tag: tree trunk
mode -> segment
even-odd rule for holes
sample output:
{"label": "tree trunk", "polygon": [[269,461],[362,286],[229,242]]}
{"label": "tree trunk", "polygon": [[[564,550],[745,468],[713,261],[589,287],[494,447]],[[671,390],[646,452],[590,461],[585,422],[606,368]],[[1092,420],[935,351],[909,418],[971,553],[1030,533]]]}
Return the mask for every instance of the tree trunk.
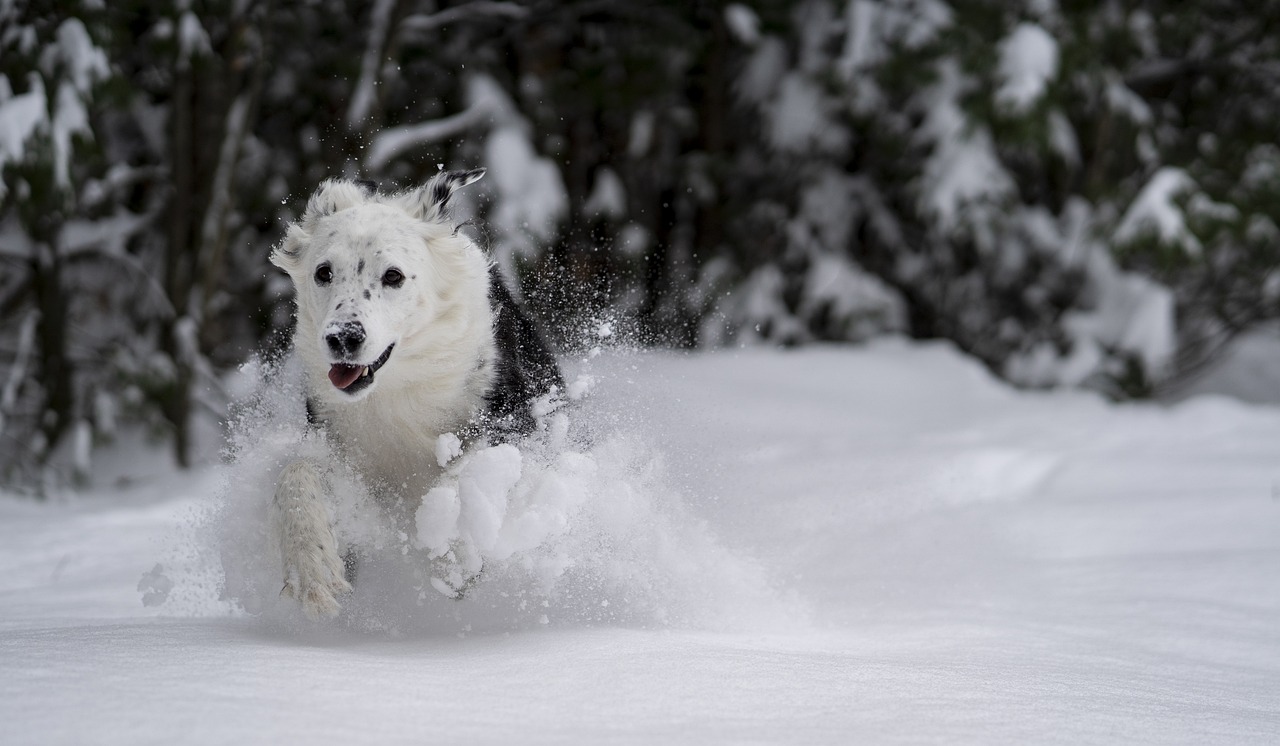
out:
{"label": "tree trunk", "polygon": [[40,423],[40,431],[44,438],[44,450],[36,455],[42,460],[46,458],[69,428],[73,419],[74,397],[72,382],[72,368],[67,352],[67,295],[62,288],[61,265],[54,246],[46,241],[38,241],[35,255],[32,260],[33,289],[38,313],[37,331],[40,342],[39,377],[44,393],[44,414]]}
{"label": "tree trunk", "polygon": [[189,310],[192,277],[190,256],[198,255],[192,228],[197,222],[194,214],[196,210],[195,125],[195,73],[189,65],[180,65],[174,75],[173,94],[170,115],[170,146],[169,161],[172,180],[172,189],[167,216],[168,238],[165,259],[165,287],[176,316],[165,320],[160,339],[161,350],[174,365],[174,379],[157,392],[160,410],[173,429],[174,458],[184,468],[190,465],[189,433],[191,408],[190,391],[192,373],[182,352],[177,325]]}

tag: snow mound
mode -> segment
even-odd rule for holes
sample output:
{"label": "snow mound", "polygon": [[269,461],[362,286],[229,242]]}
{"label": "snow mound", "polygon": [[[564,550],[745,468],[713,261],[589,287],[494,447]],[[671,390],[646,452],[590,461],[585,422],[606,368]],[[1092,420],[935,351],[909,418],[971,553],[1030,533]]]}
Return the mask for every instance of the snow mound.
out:
{"label": "snow mound", "polygon": [[[803,605],[775,591],[762,565],[725,547],[686,505],[686,491],[665,467],[666,456],[641,429],[588,395],[544,417],[538,432],[518,444],[474,445],[462,452],[448,435],[425,458],[438,459],[446,471],[420,501],[388,507],[379,503],[357,474],[345,464],[335,463],[328,474],[332,514],[341,545],[358,545],[355,591],[345,598],[338,619],[321,627],[396,634],[492,632],[537,628],[548,625],[610,625],[711,629],[776,627],[801,620]],[[301,632],[311,628],[292,601],[281,597],[281,564],[268,529],[267,510],[280,469],[295,458],[334,462],[322,436],[307,432],[302,392],[287,382],[298,380],[292,361],[276,366],[253,363],[243,372],[266,382],[234,416],[221,506],[203,533],[222,564],[224,599],[271,627]],[[610,377],[588,370],[599,349],[585,359],[570,388],[575,393],[610,384]]]}

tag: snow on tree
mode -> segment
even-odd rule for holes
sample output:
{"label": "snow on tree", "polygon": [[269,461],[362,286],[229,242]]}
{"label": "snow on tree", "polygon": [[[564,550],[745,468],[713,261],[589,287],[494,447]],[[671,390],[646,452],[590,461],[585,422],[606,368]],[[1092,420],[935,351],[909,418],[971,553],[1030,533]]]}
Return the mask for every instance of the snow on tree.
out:
{"label": "snow on tree", "polygon": [[1028,386],[1091,386],[1117,396],[1148,395],[1192,373],[1236,334],[1280,315],[1280,78],[1277,3],[1014,4],[984,0],[779,0],[533,3],[318,0],[301,5],[122,1],[115,3],[0,3],[0,468],[13,479],[84,468],[87,442],[138,423],[169,435],[180,462],[191,458],[193,421],[225,407],[218,379],[253,350],[279,344],[289,323],[289,287],[265,263],[269,249],[321,179],[370,176],[389,190],[419,184],[443,167],[488,166],[489,174],[470,204],[478,236],[564,343],[605,316],[635,328],[637,339],[678,346],[861,340],[883,333],[948,339],[1006,379]]}
{"label": "snow on tree", "polygon": [[[106,168],[101,159],[89,157],[95,136],[88,112],[100,84],[110,75],[106,55],[91,37],[83,19],[97,15],[87,8],[83,16],[9,4],[2,11],[6,29],[0,37],[0,50],[5,61],[0,67],[0,167],[4,185],[0,190],[0,231],[4,244],[0,259],[6,266],[0,292],[0,310],[22,320],[18,325],[4,325],[0,339],[10,356],[0,411],[1,472],[38,484],[40,475],[28,469],[46,461],[70,433],[77,432],[81,455],[95,394],[110,389],[100,372],[78,369],[71,357],[103,355],[101,340],[94,335],[96,317],[88,299],[101,291],[109,299],[113,277],[85,271],[87,252],[75,242],[86,226],[73,218],[104,210],[102,190],[94,187]],[[116,240],[137,226],[131,220],[115,221],[109,216],[94,228]],[[84,457],[68,459],[76,469],[85,469]]]}

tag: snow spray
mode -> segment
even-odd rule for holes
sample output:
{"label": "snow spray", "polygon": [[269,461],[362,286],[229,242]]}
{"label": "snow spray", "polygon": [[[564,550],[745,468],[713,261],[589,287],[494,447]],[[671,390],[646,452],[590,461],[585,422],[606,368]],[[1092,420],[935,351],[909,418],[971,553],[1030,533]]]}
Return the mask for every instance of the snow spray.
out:
{"label": "snow spray", "polygon": [[[439,482],[392,521],[354,470],[334,460],[320,433],[308,432],[300,372],[292,360],[249,362],[241,375],[259,384],[232,412],[220,502],[199,533],[219,565],[221,602],[274,628],[301,629],[312,627],[291,599],[281,598],[281,568],[268,528],[268,508],[280,469],[293,459],[310,458],[329,462],[330,509],[340,541],[359,547],[355,591],[341,599],[342,612],[322,627],[386,633],[475,633],[535,629],[547,626],[617,625],[647,627],[736,628],[794,616],[800,604],[773,591],[767,572],[756,562],[723,546],[689,506],[685,491],[667,469],[665,455],[652,441],[659,436],[617,407],[618,396],[595,396],[615,385],[636,388],[642,354],[618,340],[616,320],[593,324],[585,350],[565,362],[569,404],[543,413],[537,432],[515,444],[475,445],[465,451],[445,435],[432,455],[446,469]],[[647,394],[645,407],[661,399]],[[627,376],[604,370],[622,367]]]}

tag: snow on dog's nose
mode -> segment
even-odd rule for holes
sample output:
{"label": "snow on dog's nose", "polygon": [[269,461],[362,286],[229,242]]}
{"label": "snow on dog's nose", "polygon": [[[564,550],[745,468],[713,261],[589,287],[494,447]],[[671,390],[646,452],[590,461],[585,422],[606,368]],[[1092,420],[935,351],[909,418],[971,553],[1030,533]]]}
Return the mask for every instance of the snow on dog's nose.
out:
{"label": "snow on dog's nose", "polygon": [[365,328],[359,321],[350,321],[339,324],[332,324],[326,329],[325,338],[326,343],[334,356],[340,359],[345,360],[353,358],[366,338]]}
{"label": "snow on dog's nose", "polygon": [[[362,324],[356,321],[350,321],[339,324],[331,324],[326,330],[324,337],[326,343],[334,357],[342,361],[351,361],[367,337]],[[346,390],[366,371],[363,366],[339,362],[331,366],[329,377],[335,387]]]}

